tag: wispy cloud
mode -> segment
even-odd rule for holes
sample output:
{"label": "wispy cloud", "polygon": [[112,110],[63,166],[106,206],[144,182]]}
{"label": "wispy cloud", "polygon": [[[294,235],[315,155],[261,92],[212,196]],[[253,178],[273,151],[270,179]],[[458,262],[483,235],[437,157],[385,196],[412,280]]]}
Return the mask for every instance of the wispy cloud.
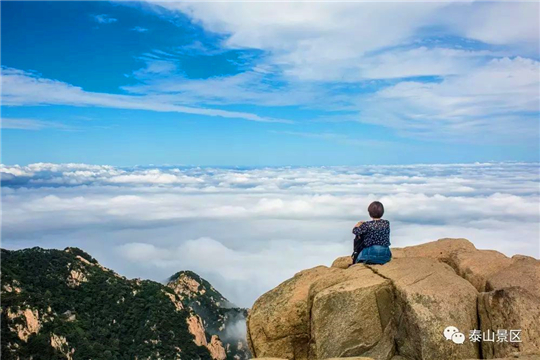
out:
{"label": "wispy cloud", "polygon": [[0,128],[5,129],[30,130],[34,131],[38,130],[49,129],[56,129],[68,131],[73,130],[76,128],[58,122],[38,120],[36,119],[14,118],[10,118],[2,117],[0,120]]}
{"label": "wispy cloud", "polygon": [[[375,58],[367,57],[365,65],[367,78],[356,83],[337,84],[333,83],[326,84],[294,81],[288,82],[274,67],[262,66],[238,74],[207,79],[188,79],[177,68],[176,61],[164,59],[148,59],[147,66],[133,73],[139,84],[122,87],[132,94],[156,94],[187,104],[212,104],[216,105],[247,104],[270,106],[300,106],[321,111],[320,120],[329,118],[373,124],[396,130],[401,136],[425,139],[437,138],[441,141],[478,143],[481,134],[483,143],[537,143],[540,88],[540,79],[537,74],[540,63],[536,60],[519,57],[505,57],[497,58],[483,51],[469,51],[439,48],[431,49],[422,47],[398,52],[378,54]],[[388,82],[394,76],[400,80]],[[432,75],[431,79],[418,78]]]}
{"label": "wispy cloud", "polygon": [[136,26],[131,29],[131,30],[137,32],[142,33],[147,32],[150,30],[148,29],[140,26]]}
{"label": "wispy cloud", "polygon": [[173,3],[159,4],[169,10],[182,12],[205,29],[223,37],[221,50],[258,49],[264,52],[249,70],[228,76],[218,76],[206,79],[188,79],[182,73],[163,76],[139,77],[139,83],[122,88],[134,94],[161,94],[191,102],[215,104],[249,104],[271,106],[297,106],[321,111],[320,118],[338,118],[378,125],[394,130],[401,136],[442,141],[477,143],[481,137],[484,143],[533,144],[538,142],[538,116],[540,112],[540,79],[537,74],[539,47],[538,3],[475,3],[469,4],[446,2],[412,3],[288,3],[270,4],[262,2]]}
{"label": "wispy cloud", "polygon": [[289,122],[288,120],[265,117],[250,113],[222,110],[218,109],[190,107],[178,105],[178,99],[172,99],[166,96],[153,95],[143,96],[88,92],[79,87],[56,80],[44,78],[35,73],[28,72],[17,69],[2,67],[2,98],[4,106],[57,105],[84,106],[96,106],[108,108],[134,109],[161,112],[172,112],[240,119],[262,122]]}
{"label": "wispy cloud", "polygon": [[110,15],[104,14],[97,14],[99,15],[94,15],[92,16],[94,20],[95,21],[100,24],[109,24],[114,23],[118,21],[118,19],[108,16]]}
{"label": "wispy cloud", "polygon": [[538,141],[540,102],[540,78],[538,74],[540,63],[534,59],[512,58],[495,59],[471,72],[450,77],[434,82],[404,81],[381,90],[359,101],[360,121],[376,124],[384,124],[407,134],[423,138],[432,138],[436,136],[445,136],[447,141],[513,143],[521,141],[532,143]]}

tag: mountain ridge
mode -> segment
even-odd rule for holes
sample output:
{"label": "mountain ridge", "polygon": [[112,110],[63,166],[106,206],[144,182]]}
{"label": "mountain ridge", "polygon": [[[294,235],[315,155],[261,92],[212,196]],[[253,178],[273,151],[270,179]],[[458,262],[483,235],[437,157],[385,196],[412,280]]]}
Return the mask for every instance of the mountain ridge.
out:
{"label": "mountain ridge", "polygon": [[[191,295],[188,288],[179,293],[169,286],[150,280],[128,279],[102,266],[91,255],[76,247],[68,247],[63,250],[35,248],[18,250],[1,249],[2,273],[1,341],[3,359],[167,359],[242,360],[250,357],[245,340],[228,339],[224,343],[220,337],[230,324],[220,317],[207,315],[234,313],[240,315],[234,320],[242,322],[247,310],[238,308],[221,309],[221,303],[229,302],[210,284],[192,271],[179,272],[185,281],[191,281],[203,284],[204,288],[213,289],[212,296],[220,295],[218,303],[204,294]],[[199,314],[191,305],[193,298],[197,298]],[[213,328],[222,329],[217,333]]]}

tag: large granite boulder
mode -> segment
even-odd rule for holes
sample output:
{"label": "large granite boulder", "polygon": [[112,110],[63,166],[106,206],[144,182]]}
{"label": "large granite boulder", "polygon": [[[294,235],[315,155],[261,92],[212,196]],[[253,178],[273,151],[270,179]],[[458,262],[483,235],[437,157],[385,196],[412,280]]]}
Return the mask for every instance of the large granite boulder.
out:
{"label": "large granite boulder", "polygon": [[392,249],[393,258],[413,257],[432,258],[448,264],[455,270],[457,274],[469,281],[479,291],[485,291],[487,279],[492,275],[510,266],[512,260],[499,252],[491,250],[477,250],[472,243],[465,239],[450,239],[446,238],[440,240],[420,245],[401,248],[396,248]]}
{"label": "large granite boulder", "polygon": [[322,359],[332,357],[368,356],[376,360],[389,360],[396,352],[412,358],[427,359],[440,359],[449,355],[456,358],[476,357],[479,353],[478,346],[471,343],[458,346],[451,342],[445,341],[442,334],[447,326],[452,325],[467,331],[478,328],[476,308],[477,291],[472,285],[460,277],[447,265],[432,259],[397,259],[384,266],[355,265],[346,269],[317,267],[301,273],[260,298],[253,307],[248,320],[249,335],[253,353],[259,357],[272,356],[293,359]]}
{"label": "large granite boulder", "polygon": [[[520,287],[507,287],[505,288],[480,294],[478,306],[481,328],[483,332],[491,331],[496,341],[482,341],[482,352],[485,358],[490,358],[509,357],[517,353],[526,354],[540,354],[540,299],[531,293]],[[495,334],[498,329],[503,329],[509,331],[520,330],[519,335],[520,341],[514,341],[498,342]]]}
{"label": "large granite boulder", "polygon": [[486,290],[488,291],[516,286],[520,287],[536,296],[536,297],[540,299],[540,260],[528,256],[516,255],[511,258],[509,266],[499,269],[499,271],[493,273],[487,278],[486,285]]}
{"label": "large granite boulder", "polygon": [[461,238],[446,238],[419,245],[411,246],[403,248],[392,248],[392,254],[394,258],[411,257],[423,257],[432,258],[444,261],[450,258],[453,254],[458,253],[472,252],[477,251],[475,247],[469,240]]}
{"label": "large granite boulder", "polygon": [[320,266],[300,272],[274,289],[261,296],[252,307],[248,320],[248,340],[253,356],[264,357],[282,357],[290,359],[310,359],[311,323],[311,309],[315,295],[323,290],[336,284],[357,277],[357,273],[367,270],[362,266],[354,267],[346,271],[341,269]]}
{"label": "large granite boulder", "polygon": [[[492,275],[508,267],[512,264],[512,260],[499,252],[491,250],[477,250],[472,243],[465,239],[452,239],[447,238],[420,245],[401,248],[391,248],[393,259],[402,258],[412,258],[416,257],[436,259],[449,265],[455,270],[457,274],[469,281],[479,291],[485,291],[487,279]],[[350,256],[338,257],[331,266],[346,269],[352,262]]]}
{"label": "large granite boulder", "polygon": [[[540,353],[540,262],[533,258],[521,256],[508,257],[495,251],[477,249],[466,239],[443,239],[432,243],[392,250],[394,259],[385,265],[352,265],[349,255],[336,259],[330,268],[321,266],[301,272],[259,298],[253,306],[248,319],[248,341],[254,357],[275,357],[287,359],[315,359],[367,357],[376,360],[405,359],[470,359],[502,357],[535,356]],[[470,342],[468,338],[470,330],[522,329],[522,342],[502,345]],[[445,339],[443,333],[448,326],[456,326],[466,339],[462,345]]]}
{"label": "large granite boulder", "polygon": [[534,354],[540,354],[540,261],[528,256],[516,255],[510,258],[496,251],[490,250],[478,250],[466,239],[442,239],[431,243],[392,250],[395,256],[403,258],[427,257],[436,259],[450,265],[458,275],[469,281],[479,291],[478,312],[482,333],[489,331],[493,333],[499,330],[521,330],[521,342],[502,342],[481,341],[483,358],[488,358]]}
{"label": "large granite boulder", "polygon": [[520,330],[520,342],[503,342],[499,343],[483,342],[482,350],[487,358],[508,356],[516,354],[540,354],[540,261],[531,257],[517,255],[512,258],[509,266],[489,276],[486,283],[486,292],[479,294],[479,315],[483,330],[489,329],[494,330],[500,329],[513,330]]}
{"label": "large granite boulder", "polygon": [[[354,279],[339,283],[323,290],[315,296],[311,311],[311,335],[312,357],[317,358],[342,357],[358,355],[365,355],[387,360],[394,354],[393,329],[391,322],[394,306],[394,299],[391,281],[383,278],[362,265],[356,265],[353,270],[357,275]],[[341,308],[345,311],[335,311]]]}
{"label": "large granite boulder", "polygon": [[339,257],[332,263],[331,267],[339,268],[343,269],[347,269],[348,267],[352,265],[352,257],[350,256],[341,256],[343,257]]}
{"label": "large granite boulder", "polygon": [[478,329],[477,308],[477,291],[470,283],[455,274],[454,270],[445,264],[429,258],[398,258],[382,266],[371,266],[373,271],[385,278],[390,279],[395,287],[395,294],[398,305],[396,317],[397,325],[397,332],[395,336],[397,351],[400,355],[414,359],[460,359],[470,357],[479,357],[479,345],[468,341],[461,345],[457,345],[451,341],[446,341],[442,335],[446,327],[455,326],[464,334],[468,334],[470,330]]}
{"label": "large granite boulder", "polygon": [[499,252],[491,250],[477,250],[469,252],[455,252],[446,262],[454,268],[457,274],[469,281],[480,292],[485,291],[486,287],[487,279],[494,274],[510,266],[511,264],[511,260],[503,254]]}
{"label": "large granite boulder", "polygon": [[379,354],[376,360],[382,359],[387,360],[393,355],[393,338],[390,321],[393,310],[393,289],[390,281],[376,274],[364,265],[356,265],[347,269],[329,268],[321,266],[301,272],[259,298],[254,305],[248,318],[248,339],[253,355],[259,357],[278,357],[290,359],[320,359],[333,357],[354,356],[375,353]]}

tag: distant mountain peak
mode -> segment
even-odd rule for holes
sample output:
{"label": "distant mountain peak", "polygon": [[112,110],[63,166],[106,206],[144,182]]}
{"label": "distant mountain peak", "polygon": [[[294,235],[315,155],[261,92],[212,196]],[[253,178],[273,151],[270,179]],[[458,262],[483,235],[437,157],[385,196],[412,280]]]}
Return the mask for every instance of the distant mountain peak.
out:
{"label": "distant mountain peak", "polygon": [[176,294],[189,300],[197,300],[199,297],[204,296],[210,299],[219,307],[229,307],[230,302],[206,280],[201,277],[192,271],[187,270],[185,271],[179,271],[169,278],[167,286],[174,290]]}
{"label": "distant mountain peak", "polygon": [[98,264],[98,261],[90,255],[81,249],[77,247],[66,247],[64,250],[65,252],[73,254],[76,256],[79,256],[84,259],[91,263],[96,264]]}
{"label": "distant mountain peak", "polygon": [[246,330],[245,323],[247,315],[247,309],[238,308],[229,301],[206,280],[192,271],[187,270],[185,271],[180,271],[171,276],[167,284],[178,296],[182,298],[184,303],[188,306],[201,318],[204,329],[212,337],[208,339],[208,347],[212,353],[220,353],[218,345],[222,342],[226,350],[226,354],[236,359],[246,359],[250,357],[249,351],[246,340]]}

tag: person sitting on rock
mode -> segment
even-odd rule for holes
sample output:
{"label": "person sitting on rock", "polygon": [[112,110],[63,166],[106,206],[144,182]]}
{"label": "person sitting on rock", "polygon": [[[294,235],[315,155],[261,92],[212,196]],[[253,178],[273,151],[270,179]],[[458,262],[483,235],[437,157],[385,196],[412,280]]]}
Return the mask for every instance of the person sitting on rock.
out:
{"label": "person sitting on rock", "polygon": [[355,236],[354,243],[354,251],[352,257],[353,263],[380,264],[384,264],[390,261],[392,256],[390,249],[390,225],[389,221],[382,219],[384,212],[384,207],[382,203],[378,201],[373,201],[368,208],[368,212],[372,220],[370,221],[361,221],[356,224],[352,231]]}

